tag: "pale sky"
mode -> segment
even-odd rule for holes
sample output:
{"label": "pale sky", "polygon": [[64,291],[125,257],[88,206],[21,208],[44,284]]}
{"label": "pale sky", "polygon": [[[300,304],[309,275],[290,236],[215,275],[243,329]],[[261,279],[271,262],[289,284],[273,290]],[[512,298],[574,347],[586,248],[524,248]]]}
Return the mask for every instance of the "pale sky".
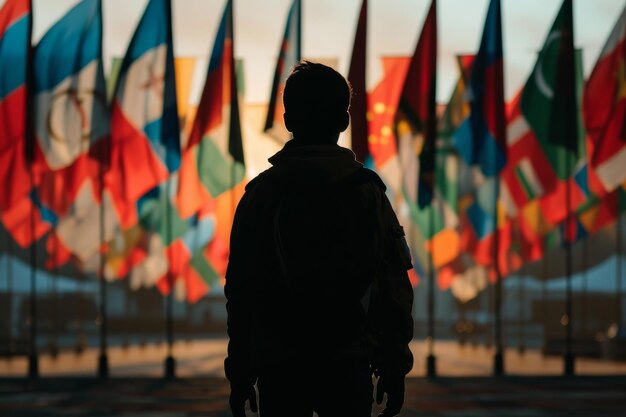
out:
{"label": "pale sky", "polygon": [[[286,16],[291,0],[235,0],[235,55],[245,61],[246,101],[251,102],[267,102],[279,43],[283,33]],[[534,63],[536,53],[540,48],[561,4],[561,0],[502,0],[505,64],[506,96],[510,97],[523,85]],[[380,77],[380,57],[412,54],[431,0],[369,0],[368,64],[368,85],[373,86]],[[303,0],[303,55],[308,58],[338,58],[340,72],[345,74],[348,68],[356,23],[361,0]],[[459,53],[475,53],[479,45],[489,0],[438,0],[439,50],[438,100],[445,102],[458,75],[453,56]],[[212,47],[217,26],[226,0],[173,0],[175,50],[176,56],[207,57]],[[625,4],[626,0],[574,0],[575,43],[584,50],[585,76],[589,74],[607,37]],[[123,55],[147,0],[103,0],[105,27],[105,58],[108,63],[112,57]],[[79,0],[35,0],[34,42],[38,40],[52,24]]]}

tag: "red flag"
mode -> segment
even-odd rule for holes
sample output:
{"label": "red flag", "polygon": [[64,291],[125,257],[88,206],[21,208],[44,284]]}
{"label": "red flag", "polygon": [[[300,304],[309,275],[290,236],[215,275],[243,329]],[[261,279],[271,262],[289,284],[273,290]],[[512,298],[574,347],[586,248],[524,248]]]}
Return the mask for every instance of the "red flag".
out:
{"label": "red flag", "polygon": [[368,144],[367,103],[366,80],[366,67],[367,63],[366,50],[367,17],[367,0],[363,0],[360,11],[355,38],[348,78],[353,90],[353,95],[350,108],[352,149],[356,155],[356,159],[361,162],[365,162],[369,155]]}
{"label": "red flag", "polygon": [[602,51],[593,71],[586,84],[583,100],[583,108],[585,124],[588,133],[587,146],[590,162],[601,182],[603,189],[593,189],[595,193],[602,194],[614,190],[626,180],[626,126],[626,7],[617,22]]}
{"label": "red flag", "polygon": [[[410,128],[411,134],[409,140],[416,143],[409,147],[419,154],[406,156],[410,166],[419,159],[419,175],[415,178],[414,171],[405,167],[404,172],[408,195],[422,207],[429,205],[432,198],[435,166],[435,142],[437,134],[436,103],[437,40],[437,23],[436,0],[433,0],[427,16],[413,56],[408,69],[399,103],[396,125],[403,119]],[[417,146],[420,141],[422,146]]]}
{"label": "red flag", "polygon": [[186,147],[183,151],[183,160],[179,173],[177,200],[177,206],[182,218],[188,218],[198,212],[213,199],[225,196],[232,203],[230,209],[232,218],[237,200],[228,195],[245,178],[245,166],[239,109],[236,72],[234,56],[233,6],[230,0],[226,5],[216,37],[200,102]]}
{"label": "red flag", "polygon": [[8,0],[0,9],[0,185],[2,189],[0,196],[0,212],[7,210],[27,195],[31,186],[25,155],[27,112],[27,96],[28,58],[30,49],[31,21],[30,1],[26,0]]}

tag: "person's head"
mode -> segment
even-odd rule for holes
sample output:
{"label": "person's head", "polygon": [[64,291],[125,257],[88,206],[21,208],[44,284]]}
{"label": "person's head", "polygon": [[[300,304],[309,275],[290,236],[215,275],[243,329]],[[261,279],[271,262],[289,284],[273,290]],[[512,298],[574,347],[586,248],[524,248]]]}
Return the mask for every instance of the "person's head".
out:
{"label": "person's head", "polygon": [[349,109],[352,91],[350,84],[343,76],[333,69],[325,65],[304,60],[296,64],[286,81],[283,96],[283,101],[285,110],[284,119],[287,130],[293,133],[294,137],[298,140],[314,143],[336,143],[340,132],[344,131],[349,126]]}

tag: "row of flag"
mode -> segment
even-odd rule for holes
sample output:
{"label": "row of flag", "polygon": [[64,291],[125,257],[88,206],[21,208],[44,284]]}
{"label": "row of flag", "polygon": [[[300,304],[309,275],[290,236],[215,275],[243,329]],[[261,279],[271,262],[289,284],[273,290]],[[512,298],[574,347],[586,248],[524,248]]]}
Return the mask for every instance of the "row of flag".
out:
{"label": "row of flag", "polygon": [[[116,80],[107,94],[102,63],[102,13],[100,0],[82,0],[50,29],[36,46],[31,46],[32,5],[28,0],[7,0],[0,12],[0,179],[0,215],[3,226],[22,249],[42,240],[47,248],[46,268],[58,268],[71,263],[84,272],[102,272],[107,279],[129,278],[133,287],[156,285],[162,292],[179,291],[192,303],[200,298],[223,277],[227,262],[230,225],[246,180],[233,35],[233,0],[227,1],[211,54],[199,105],[188,107],[179,72],[186,65],[173,58],[170,0],[149,0],[124,58],[116,67]],[[564,0],[526,85],[512,101],[505,103],[501,8],[499,0],[491,0],[477,54],[458,57],[459,78],[447,106],[436,106],[437,6],[433,0],[412,57],[383,59],[384,77],[370,92],[366,90],[367,0],[362,1],[348,76],[354,90],[349,140],[358,160],[378,171],[389,186],[391,199],[408,229],[416,267],[414,282],[429,268],[436,270],[440,289],[451,289],[460,300],[470,299],[491,282],[545,256],[551,248],[574,242],[613,223],[626,206],[624,116],[626,75],[626,13],[621,14],[588,81],[583,81],[580,51],[574,48],[571,0]],[[275,70],[264,131],[282,143],[290,138],[283,125],[281,92],[290,69],[301,57],[301,0],[294,0],[289,10]]]}
{"label": "row of flag", "polygon": [[[501,8],[499,0],[490,1],[478,51],[474,56],[458,56],[459,79],[448,103],[437,118],[436,94],[437,20],[436,4],[433,0],[412,58],[386,59],[384,80],[368,95],[368,148],[376,167],[391,186],[400,213],[407,212],[416,268],[423,274],[433,267],[441,289],[450,289],[461,300],[472,299],[489,283],[514,272],[526,264],[546,257],[551,249],[569,245],[614,223],[626,207],[626,171],[623,167],[626,153],[625,114],[626,10],[621,14],[588,80],[583,80],[581,51],[574,48],[573,1],[564,0],[524,88],[509,102],[505,104]],[[361,55],[355,50],[353,60]]]}
{"label": "row of flag", "polygon": [[156,286],[165,294],[177,287],[191,303],[199,299],[224,275],[227,260],[230,223],[243,186],[245,170],[239,115],[237,80],[233,49],[233,0],[226,4],[213,47],[199,107],[195,111],[190,129],[181,126],[177,95],[177,81],[172,38],[170,0],[150,0],[120,64],[111,97],[107,93],[102,60],[102,0],[81,0],[50,28],[37,45],[31,47],[32,3],[27,0],[7,0],[0,11],[0,145],[1,171],[0,216],[4,228],[22,249],[43,241],[47,250],[44,267],[55,269],[70,263],[81,271],[102,274],[109,280],[130,277],[132,287]]}

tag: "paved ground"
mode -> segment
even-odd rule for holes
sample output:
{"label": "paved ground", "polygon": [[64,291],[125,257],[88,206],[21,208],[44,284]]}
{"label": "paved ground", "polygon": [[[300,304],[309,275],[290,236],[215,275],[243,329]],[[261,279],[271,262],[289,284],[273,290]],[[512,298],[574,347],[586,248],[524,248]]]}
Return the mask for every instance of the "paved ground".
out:
{"label": "paved ground", "polygon": [[[154,378],[117,378],[106,381],[84,378],[54,378],[40,380],[33,383],[23,379],[0,379],[0,417],[51,417],[55,416],[102,417],[106,416],[149,417],[230,416],[227,406],[228,386],[223,378],[186,378],[170,381]],[[577,417],[626,416],[626,377],[578,377],[567,379],[560,377],[522,377],[488,378],[445,378],[434,380],[411,378],[407,383],[407,399],[402,416],[411,417],[423,416],[460,417],[550,417],[573,416]]]}
{"label": "paved ground", "polygon": [[[230,416],[227,406],[228,386],[223,377],[223,362],[226,351],[226,338],[177,343],[174,349],[179,379],[172,381],[161,380],[166,349],[164,344],[149,344],[143,347],[134,346],[127,349],[112,347],[109,351],[112,380],[100,381],[95,379],[98,349],[88,349],[80,355],[63,351],[58,357],[42,354],[39,362],[42,378],[34,384],[22,378],[27,372],[26,358],[0,359],[0,417],[54,417],[59,416],[96,417],[153,417]],[[410,345],[415,357],[415,366],[411,372],[407,387],[406,407],[401,416],[482,417],[497,417],[626,416],[626,363],[577,357],[576,368],[577,378],[563,379],[563,359],[557,356],[543,356],[539,350],[528,349],[523,354],[512,348],[505,351],[505,367],[508,377],[491,379],[494,351],[483,346],[461,346],[453,342],[437,342],[436,349],[438,373],[444,377],[434,380],[424,379],[426,350],[423,342],[415,341]]]}
{"label": "paved ground", "polygon": [[[223,365],[226,354],[227,338],[216,338],[189,342],[181,341],[174,345],[174,355],[177,361],[177,375],[183,377],[224,377]],[[452,341],[439,341],[435,346],[438,373],[442,376],[490,376],[493,372],[493,349],[480,345],[469,345],[462,346]],[[132,346],[126,349],[119,347],[111,347],[108,353],[112,377],[158,377],[163,375],[163,363],[167,353],[165,343]],[[47,377],[88,377],[96,375],[99,352],[97,348],[91,348],[78,355],[72,351],[62,352],[58,357],[53,357],[48,354],[41,354],[39,362],[41,375]],[[522,354],[516,348],[507,348],[504,357],[506,374],[514,376],[558,376],[563,374],[563,359],[559,356],[545,356],[537,349],[526,349]],[[577,375],[626,375],[626,362],[610,361],[597,358],[577,358],[575,367]],[[0,358],[0,377],[24,377],[27,373],[27,361],[25,357],[17,357],[10,360],[4,358]],[[410,346],[415,358],[414,367],[410,374],[413,378],[426,376],[425,370],[427,351],[423,341],[413,341]]]}

